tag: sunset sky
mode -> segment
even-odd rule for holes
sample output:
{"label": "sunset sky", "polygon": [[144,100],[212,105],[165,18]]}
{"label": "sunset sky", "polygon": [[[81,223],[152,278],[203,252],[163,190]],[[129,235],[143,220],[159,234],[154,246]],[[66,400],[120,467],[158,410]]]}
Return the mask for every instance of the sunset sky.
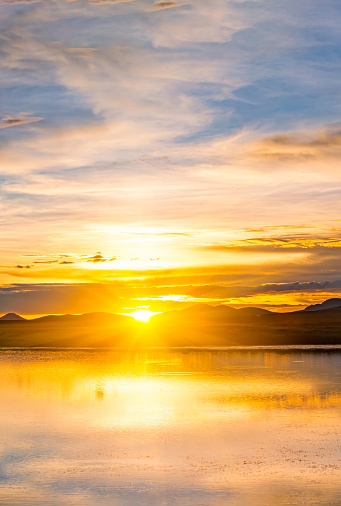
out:
{"label": "sunset sky", "polygon": [[142,308],[158,311],[181,308],[200,301],[212,304],[255,305],[282,311],[341,295],[341,12],[338,0],[190,0],[186,1],[118,0],[0,0],[0,178],[1,254],[0,313],[33,314],[100,311],[122,312]]}

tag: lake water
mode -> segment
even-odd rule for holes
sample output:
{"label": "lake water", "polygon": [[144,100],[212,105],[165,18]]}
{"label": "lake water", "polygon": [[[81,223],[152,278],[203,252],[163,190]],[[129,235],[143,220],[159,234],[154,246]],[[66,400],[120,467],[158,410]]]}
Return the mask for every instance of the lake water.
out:
{"label": "lake water", "polygon": [[277,349],[196,349],[84,350],[0,350],[0,505],[37,505],[190,506],[222,506],[341,505],[341,349]]}

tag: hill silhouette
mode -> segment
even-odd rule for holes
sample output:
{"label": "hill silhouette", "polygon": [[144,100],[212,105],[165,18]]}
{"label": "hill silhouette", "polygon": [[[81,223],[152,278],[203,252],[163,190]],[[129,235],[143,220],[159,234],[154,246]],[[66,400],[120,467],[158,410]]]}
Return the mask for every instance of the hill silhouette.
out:
{"label": "hill silhouette", "polygon": [[341,307],[341,298],[331,298],[319,304],[314,304],[306,307],[303,311],[317,311],[325,309],[330,309],[338,307]]}
{"label": "hill silhouette", "polygon": [[341,344],[341,307],[311,311],[296,311],[289,313],[277,313],[255,308],[234,309],[223,305],[214,307],[197,305],[183,310],[168,312],[156,315],[152,319],[153,330],[159,338],[174,345],[218,345],[222,346],[251,345],[306,345]]}
{"label": "hill silhouette", "polygon": [[13,313],[16,320],[7,315],[0,319],[0,346],[33,347],[70,347],[157,346],[229,346],[252,345],[306,345],[341,344],[341,306],[324,309],[328,304],[321,303],[318,310],[302,310],[289,313],[277,313],[255,307],[236,309],[225,305],[211,306],[207,304],[197,304],[181,310],[164,312],[153,316],[148,324],[138,322],[129,316],[110,313],[99,312],[80,315],[48,315],[28,321]]}
{"label": "hill silhouette", "polygon": [[8,313],[0,317],[0,320],[5,321],[26,321],[26,319],[19,315],[15,313]]}

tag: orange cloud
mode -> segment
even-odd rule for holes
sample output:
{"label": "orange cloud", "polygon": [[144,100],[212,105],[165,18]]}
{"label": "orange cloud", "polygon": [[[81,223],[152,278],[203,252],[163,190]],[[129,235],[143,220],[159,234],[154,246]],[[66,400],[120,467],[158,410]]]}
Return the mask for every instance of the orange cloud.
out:
{"label": "orange cloud", "polygon": [[171,1],[156,1],[158,2],[154,2],[152,10],[156,11],[159,10],[165,9],[182,6],[182,5],[186,5],[184,4]]}
{"label": "orange cloud", "polygon": [[295,132],[266,137],[257,141],[247,149],[248,155],[259,159],[276,161],[289,163],[294,161],[303,162],[308,162],[313,160],[330,158],[339,159],[341,155],[341,124],[336,124],[317,131]]}

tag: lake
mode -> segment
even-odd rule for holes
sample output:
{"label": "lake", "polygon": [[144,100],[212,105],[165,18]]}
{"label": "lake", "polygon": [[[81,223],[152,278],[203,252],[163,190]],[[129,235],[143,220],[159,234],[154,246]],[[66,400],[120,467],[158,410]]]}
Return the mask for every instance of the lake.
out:
{"label": "lake", "polygon": [[341,348],[254,347],[241,349],[194,349],[38,350],[0,350],[0,505],[49,505],[178,506],[222,506],[341,505]]}

